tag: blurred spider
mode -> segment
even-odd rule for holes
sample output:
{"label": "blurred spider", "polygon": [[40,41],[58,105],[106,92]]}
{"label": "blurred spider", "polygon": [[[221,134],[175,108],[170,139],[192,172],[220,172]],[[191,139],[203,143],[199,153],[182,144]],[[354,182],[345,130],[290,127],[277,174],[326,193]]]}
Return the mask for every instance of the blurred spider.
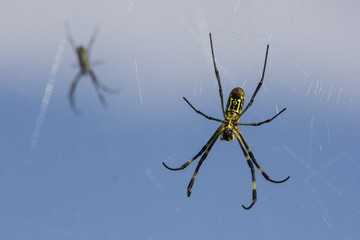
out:
{"label": "blurred spider", "polygon": [[87,48],[82,45],[77,46],[71,35],[70,29],[68,24],[65,24],[66,33],[70,44],[77,55],[80,68],[79,73],[75,77],[72,83],[69,91],[69,95],[70,105],[73,110],[77,115],[81,112],[76,109],[74,95],[76,86],[81,76],[89,74],[98,96],[103,106],[106,107],[106,102],[103,93],[100,91],[102,90],[109,93],[115,93],[118,91],[110,89],[100,82],[98,81],[96,76],[93,71],[89,61],[90,53],[92,47],[96,37],[97,31],[98,33],[98,28],[95,28],[91,38],[90,39]]}
{"label": "blurred spider", "polygon": [[252,196],[252,203],[247,207],[242,205],[244,209],[249,209],[253,206],[257,199],[256,184],[255,177],[254,164],[264,177],[267,180],[274,183],[281,183],[287,181],[290,177],[290,176],[280,181],[273,180],[264,172],[255,159],[254,155],[249,148],[241,132],[238,127],[238,125],[251,126],[258,126],[270,122],[287,109],[283,109],[273,117],[258,123],[239,123],[240,118],[252,104],[256,95],[261,87],[263,83],[267,60],[269,45],[267,45],[265,60],[262,75],[262,77],[249,102],[243,111],[242,110],[245,98],[243,89],[238,87],[232,90],[229,96],[225,112],[223,101],[223,96],[220,76],[215,61],[212,39],[211,33],[209,34],[213,63],[216,77],[218,82],[221,104],[224,120],[217,119],[209,116],[196,109],[184,96],[183,98],[195,112],[210,120],[213,120],[222,123],[198,154],[197,154],[191,159],[180,167],[178,168],[169,168],[163,161],[163,165],[168,169],[173,171],[182,170],[186,168],[191,163],[201,155],[202,155],[193,175],[188,185],[187,192],[187,196],[190,197],[192,188],[199,169],[218,138],[220,135],[220,140],[234,141],[234,136],[238,141],[247,162],[251,170],[253,191]]}

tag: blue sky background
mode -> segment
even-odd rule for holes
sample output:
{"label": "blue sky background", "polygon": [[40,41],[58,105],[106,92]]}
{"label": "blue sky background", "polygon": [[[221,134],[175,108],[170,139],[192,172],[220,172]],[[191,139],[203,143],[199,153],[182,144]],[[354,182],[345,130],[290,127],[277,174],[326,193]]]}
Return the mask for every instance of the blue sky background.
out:
{"label": "blue sky background", "polygon": [[[223,239],[358,239],[360,219],[360,153],[358,145],[360,108],[359,71],[360,60],[359,5],[358,1],[204,1],[179,1],[175,0],[125,1],[48,1],[5,2],[0,9],[0,159],[0,239]],[[270,117],[285,106],[287,110],[273,122],[259,127],[240,127],[259,164],[275,180],[291,175],[290,180],[282,184],[268,183],[257,170],[258,201],[249,212],[240,207],[251,203],[251,174],[237,142],[217,141],[200,170],[190,198],[186,197],[186,188],[198,162],[179,172],[169,171],[162,166],[162,161],[173,167],[179,166],[196,154],[220,125],[195,113],[181,98],[186,96],[193,105],[210,116],[221,118],[220,100],[212,63],[208,32],[213,34],[214,49],[222,81],[225,101],[232,88],[241,86],[244,90],[248,101],[260,79],[267,43],[270,47],[264,84],[251,107],[242,118],[241,122],[258,122]],[[65,37],[64,21],[69,22],[75,42],[86,45],[96,25],[100,28],[91,56],[91,60],[104,60],[104,64],[95,66],[94,70],[100,81],[110,87],[122,89],[119,94],[105,96],[109,105],[107,109],[102,108],[88,76],[81,79],[75,97],[82,116],[73,115],[67,96],[70,85],[78,70],[72,66],[77,58]]]}

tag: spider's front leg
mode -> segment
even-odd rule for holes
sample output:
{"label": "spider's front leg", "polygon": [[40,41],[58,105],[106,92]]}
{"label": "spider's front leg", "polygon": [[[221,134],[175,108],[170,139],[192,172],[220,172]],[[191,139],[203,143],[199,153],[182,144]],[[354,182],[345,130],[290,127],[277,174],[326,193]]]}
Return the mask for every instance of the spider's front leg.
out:
{"label": "spider's front leg", "polygon": [[243,143],[240,137],[236,132],[235,134],[234,134],[237,139],[239,143],[243,153],[245,157],[249,167],[251,169],[252,181],[252,189],[253,187],[252,200],[253,200],[249,207],[245,207],[243,204],[242,207],[247,210],[248,210],[254,205],[257,200],[256,182],[255,178],[255,174],[254,167],[247,152]]}
{"label": "spider's front leg", "polygon": [[246,142],[245,139],[239,129],[238,131],[237,129],[238,135],[240,137],[241,141],[243,144],[244,148],[248,154],[250,156],[251,160],[262,174],[265,179],[270,182],[275,183],[282,183],[286,181],[291,177],[289,176],[284,179],[279,181],[271,179],[262,169],[258,163],[257,162],[254,156]]}
{"label": "spider's front leg", "polygon": [[76,108],[75,104],[75,100],[74,96],[76,87],[79,80],[82,74],[82,73],[80,70],[79,72],[74,79],[71,85],[70,90],[68,94],[70,102],[70,105],[75,114],[80,114],[80,111]]}
{"label": "spider's front leg", "polygon": [[177,168],[173,168],[169,167],[163,162],[161,163],[168,169],[174,171],[182,170],[184,169],[201,155],[208,147],[214,140],[215,138],[215,142],[217,138],[220,134],[220,126],[217,130],[203,147],[195,156],[181,166],[182,167]]}
{"label": "spider's front leg", "polygon": [[223,125],[221,125],[211,139],[213,140],[208,144],[208,147],[205,152],[202,156],[198,164],[190,181],[187,190],[187,195],[189,198],[191,194],[191,190],[198,172],[202,164],[208,155],[208,154],[213,146],[217,140],[218,137],[223,130]]}

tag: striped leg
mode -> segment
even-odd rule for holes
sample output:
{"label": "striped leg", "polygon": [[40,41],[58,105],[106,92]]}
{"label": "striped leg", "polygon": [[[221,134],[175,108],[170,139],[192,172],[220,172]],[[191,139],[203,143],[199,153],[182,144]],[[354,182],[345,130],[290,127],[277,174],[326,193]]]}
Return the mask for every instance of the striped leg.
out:
{"label": "striped leg", "polygon": [[186,167],[200,156],[208,147],[214,140],[215,142],[217,138],[220,134],[222,127],[221,125],[212,136],[209,140],[203,147],[199,152],[198,154],[197,154],[191,159],[180,167],[178,168],[172,168],[168,167],[163,161],[162,164],[168,169],[174,171],[182,170],[186,168]]}
{"label": "striped leg", "polygon": [[241,140],[244,144],[247,151],[250,156],[252,161],[258,169],[261,172],[265,179],[271,182],[276,183],[281,183],[286,181],[291,177],[289,176],[281,181],[277,181],[273,180],[265,173],[257,162],[253,154],[249,148],[240,130],[237,130],[239,137],[240,135]]}
{"label": "striped leg", "polygon": [[[212,138],[213,138],[204,154],[202,156],[195,170],[191,180],[190,181],[187,190],[187,195],[189,198],[191,194],[191,190],[198,172],[202,164],[208,155],[208,154],[215,143],[219,135],[219,134],[212,136]],[[221,128],[220,126],[219,130]]]}
{"label": "striped leg", "polygon": [[242,206],[244,209],[249,210],[255,203],[257,199],[256,185],[255,174],[254,168],[252,163],[247,152],[243,143],[238,134],[235,133],[235,137],[236,137],[239,143],[245,157],[249,167],[250,167],[251,171],[252,179],[252,186],[253,190],[252,197],[253,200],[249,207],[245,207],[243,204]]}

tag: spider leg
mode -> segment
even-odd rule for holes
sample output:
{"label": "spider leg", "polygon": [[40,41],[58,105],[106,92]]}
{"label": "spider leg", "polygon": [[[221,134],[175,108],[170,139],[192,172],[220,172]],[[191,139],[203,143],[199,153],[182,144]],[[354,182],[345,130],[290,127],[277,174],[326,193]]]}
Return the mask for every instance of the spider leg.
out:
{"label": "spider leg", "polygon": [[[219,135],[219,132],[218,135],[214,135],[213,137],[213,141],[211,142],[210,143],[204,154],[202,156],[199,162],[189,183],[187,190],[187,195],[189,198],[191,194],[191,190],[193,186],[195,179],[200,168],[202,164],[208,155],[208,154],[212,148],[216,141]],[[221,128],[220,126],[219,130]]]}
{"label": "spider leg", "polygon": [[281,110],[281,111],[271,118],[261,122],[257,123],[238,123],[237,125],[253,126],[257,126],[261,125],[265,123],[269,123],[270,122],[278,116],[287,109],[285,108]]}
{"label": "spider leg", "polygon": [[214,53],[212,40],[212,36],[210,32],[209,35],[210,41],[212,56],[213,62],[215,73],[218,83],[219,89],[219,93],[221,101],[221,104],[223,115],[225,115],[223,99],[223,95],[221,82],[219,72],[216,65]]}
{"label": "spider leg", "polygon": [[266,66],[268,54],[269,47],[269,43],[267,46],[265,59],[264,64],[262,75],[262,77],[259,83],[252,96],[250,101],[240,115],[240,118],[252,104],[255,98],[255,97],[260,89],[263,83],[264,77]]}
{"label": "spider leg", "polygon": [[256,184],[254,167],[249,157],[249,154],[248,154],[242,141],[237,133],[234,134],[237,139],[239,143],[243,153],[245,157],[249,167],[251,171],[252,179],[252,186],[253,190],[252,197],[253,200],[249,207],[245,207],[243,204],[242,206],[244,209],[249,210],[255,203],[257,199]]}
{"label": "spider leg", "polygon": [[180,167],[178,168],[172,168],[168,167],[163,161],[162,164],[168,169],[174,171],[182,170],[184,169],[191,163],[195,160],[208,148],[209,144],[213,142],[215,138],[216,140],[218,136],[219,136],[221,131],[221,127],[219,127],[211,137],[208,141],[199,152],[198,154],[197,154],[191,159]]}
{"label": "spider leg", "polygon": [[80,112],[75,106],[75,102],[74,95],[76,87],[77,84],[82,74],[82,73],[80,70],[79,72],[75,77],[72,83],[68,94],[70,102],[70,105],[75,114],[80,114]]}
{"label": "spider leg", "polygon": [[119,89],[113,89],[109,88],[105,85],[99,81],[98,80],[93,71],[91,70],[90,69],[89,73],[91,76],[95,84],[104,91],[108,93],[113,93],[111,94],[118,93],[119,91]]}
{"label": "spider leg", "polygon": [[194,107],[193,106],[184,96],[183,98],[190,106],[195,112],[201,115],[210,120],[218,121],[219,122],[223,123],[223,121],[219,119],[211,117],[205,114],[198,110]]}
{"label": "spider leg", "polygon": [[89,73],[91,77],[93,85],[94,85],[96,91],[101,102],[104,107],[107,107],[107,104],[105,98],[103,94],[100,90],[101,87],[98,80],[97,79],[93,71],[91,70],[90,69]]}
{"label": "spider leg", "polygon": [[282,183],[286,181],[291,177],[289,176],[283,180],[277,181],[273,180],[265,173],[257,162],[253,154],[249,148],[241,132],[238,129],[238,135],[240,136],[241,140],[243,143],[248,153],[249,154],[252,161],[258,169],[262,174],[266,180],[275,183]]}
{"label": "spider leg", "polygon": [[92,47],[95,41],[99,28],[97,27],[95,27],[92,35],[89,41],[87,48],[88,53],[90,54],[91,50]]}
{"label": "spider leg", "polygon": [[65,22],[65,29],[68,40],[71,46],[76,53],[76,51],[77,47],[75,42],[73,38],[72,37],[70,30],[69,23],[67,22]]}

